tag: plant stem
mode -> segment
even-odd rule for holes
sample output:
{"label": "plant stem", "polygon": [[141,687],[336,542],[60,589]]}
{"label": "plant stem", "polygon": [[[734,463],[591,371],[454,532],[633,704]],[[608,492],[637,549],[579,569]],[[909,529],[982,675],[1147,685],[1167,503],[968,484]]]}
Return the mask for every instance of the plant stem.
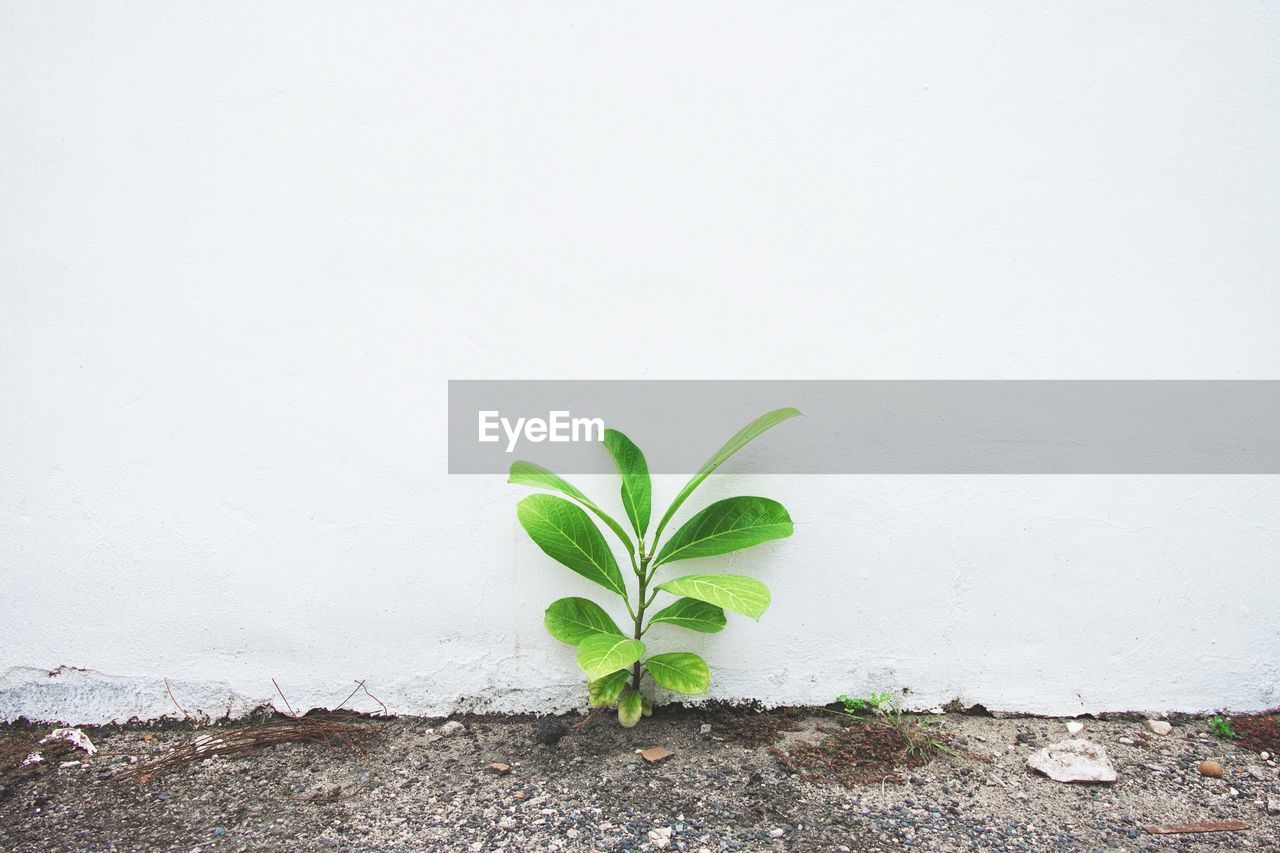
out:
{"label": "plant stem", "polygon": [[[638,608],[634,614],[634,639],[640,640],[644,632],[643,617],[647,606],[652,600],[652,596],[646,602],[646,594],[649,575],[647,570],[650,558],[642,553],[640,562],[639,583],[639,591],[637,600]],[[642,672],[641,664],[638,660],[633,666],[632,677],[632,689],[639,690]]]}

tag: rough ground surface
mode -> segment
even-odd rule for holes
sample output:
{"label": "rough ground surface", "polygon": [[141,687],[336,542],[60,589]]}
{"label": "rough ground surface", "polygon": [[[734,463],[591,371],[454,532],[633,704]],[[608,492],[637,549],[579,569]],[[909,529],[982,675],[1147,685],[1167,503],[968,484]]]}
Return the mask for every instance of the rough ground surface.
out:
{"label": "rough ground surface", "polygon": [[[783,755],[804,755],[800,742],[819,742],[841,728],[838,719],[817,709],[785,717],[777,727],[766,718],[737,724],[732,713],[662,709],[630,731],[606,718],[549,746],[535,741],[532,718],[459,718],[465,730],[436,740],[442,721],[406,718],[370,722],[385,729],[385,738],[357,756],[341,746],[284,744],[247,757],[218,758],[172,770],[145,784],[113,782],[109,776],[192,738],[191,729],[131,727],[88,730],[101,752],[81,763],[12,782],[0,795],[0,850],[92,849],[209,851],[255,849],[422,850],[878,850],[883,849],[1122,850],[1280,849],[1280,815],[1267,814],[1268,797],[1280,808],[1280,779],[1274,762],[1208,734],[1205,720],[1179,721],[1169,736],[1150,735],[1139,721],[1087,721],[1082,736],[1105,746],[1121,777],[1113,786],[1077,786],[1053,782],[1026,769],[1026,756],[1037,747],[1067,736],[1062,720],[947,716],[931,718],[961,756],[945,755],[921,766],[898,768],[902,783],[860,781],[852,786],[790,773],[767,743],[774,736]],[[1204,835],[1155,836],[1140,829],[1147,824],[1231,819],[1247,822],[1246,831]],[[635,751],[658,744],[675,753],[659,765],[648,766]],[[1209,757],[1222,762],[1224,779],[1203,778],[1196,765]],[[488,769],[492,761],[511,765],[509,776]]]}

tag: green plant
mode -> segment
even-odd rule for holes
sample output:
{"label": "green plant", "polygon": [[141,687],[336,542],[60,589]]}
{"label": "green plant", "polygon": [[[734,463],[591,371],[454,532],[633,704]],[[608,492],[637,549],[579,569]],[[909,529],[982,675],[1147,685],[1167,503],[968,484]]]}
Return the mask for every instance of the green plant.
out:
{"label": "green plant", "polygon": [[855,715],[873,713],[883,715],[889,715],[897,712],[897,707],[891,694],[880,692],[871,694],[867,697],[851,697],[846,694],[841,694],[836,700],[843,705],[846,714]]}
{"label": "green plant", "polygon": [[1219,714],[1215,714],[1209,721],[1209,727],[1215,734],[1223,738],[1231,740],[1239,739],[1240,735],[1234,730],[1229,719]]}
{"label": "green plant", "polygon": [[[588,693],[592,707],[608,707],[617,702],[619,722],[628,728],[652,713],[652,701],[640,691],[642,676],[646,671],[654,683],[668,690],[693,696],[708,691],[711,670],[701,656],[688,652],[670,652],[648,656],[643,637],[654,624],[664,623],[703,633],[715,633],[726,627],[725,609],[759,620],[771,601],[768,587],[753,578],[730,574],[689,574],[654,585],[657,570],[668,563],[728,553],[793,534],[792,518],[781,504],[765,497],[741,496],[717,501],[692,516],[664,543],[661,537],[674,515],[696,488],[725,461],[765,430],[802,413],[790,407],[763,414],[739,431],[695,473],[666,510],[651,537],[647,537],[651,513],[652,489],[647,463],[640,449],[618,430],[606,429],[603,441],[621,476],[621,503],[634,536],[582,492],[549,470],[521,460],[512,464],[508,482],[558,492],[570,499],[541,493],[523,498],[517,506],[518,521],[546,555],[622,598],[633,623],[632,636],[627,637],[603,608],[587,598],[560,598],[546,609],[544,623],[551,636],[577,648],[577,661],[588,677]],[[587,512],[592,513],[624,546],[638,589],[634,604],[611,548]],[[660,591],[677,597],[675,601],[645,618]]]}
{"label": "green plant", "polygon": [[843,706],[843,718],[855,718],[847,723],[866,726],[883,726],[894,730],[901,736],[907,755],[928,757],[940,752],[955,757],[960,757],[947,743],[948,738],[933,721],[904,714],[900,705],[893,695],[887,692],[875,692],[864,698],[842,694],[835,700]]}

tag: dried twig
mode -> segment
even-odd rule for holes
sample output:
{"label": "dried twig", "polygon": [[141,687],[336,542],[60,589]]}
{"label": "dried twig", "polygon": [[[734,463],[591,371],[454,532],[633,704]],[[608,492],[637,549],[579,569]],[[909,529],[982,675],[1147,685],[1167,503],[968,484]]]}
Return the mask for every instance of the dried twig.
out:
{"label": "dried twig", "polygon": [[189,720],[193,719],[192,717],[177,701],[166,677],[162,677],[165,686],[169,696],[174,705],[182,714],[185,719]]}
{"label": "dried twig", "polygon": [[579,732],[585,729],[597,720],[601,716],[608,713],[608,709],[597,708],[592,710],[587,717],[572,726],[571,730],[575,732]]}
{"label": "dried twig", "polygon": [[382,709],[382,714],[385,716],[389,716],[389,712],[385,703],[370,692],[365,685],[363,681],[358,684],[364,693],[380,705]]}
{"label": "dried twig", "polygon": [[362,680],[357,682],[357,686],[348,694],[345,699],[330,711],[339,711],[364,685],[364,681]]}
{"label": "dried twig", "polygon": [[273,676],[272,681],[278,693],[284,702],[289,712],[290,716],[294,717],[298,716],[291,706],[280,687],[275,678]]}

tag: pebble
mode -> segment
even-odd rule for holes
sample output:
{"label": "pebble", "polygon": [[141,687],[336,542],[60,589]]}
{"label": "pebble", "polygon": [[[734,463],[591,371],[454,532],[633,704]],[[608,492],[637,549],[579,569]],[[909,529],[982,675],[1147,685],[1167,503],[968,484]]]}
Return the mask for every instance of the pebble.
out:
{"label": "pebble", "polygon": [[1166,721],[1161,720],[1147,719],[1145,723],[1146,728],[1151,732],[1157,735],[1162,736],[1168,735],[1172,730],[1172,725]]}
{"label": "pebble", "polygon": [[1198,765],[1199,772],[1204,776],[1212,778],[1222,778],[1224,772],[1220,763],[1214,760],[1204,760]]}
{"label": "pebble", "polygon": [[651,764],[658,764],[670,758],[674,754],[662,746],[654,746],[640,751],[639,753],[645,762]]}
{"label": "pebble", "polygon": [[439,728],[438,733],[444,737],[450,737],[465,733],[465,727],[462,723],[455,721],[448,721]]}
{"label": "pebble", "polygon": [[650,830],[648,834],[649,841],[656,847],[660,849],[664,849],[670,845],[672,831],[672,827],[662,827]]}
{"label": "pebble", "polygon": [[779,828],[775,828],[769,831],[769,836],[773,838],[781,838],[785,834],[783,829]]}
{"label": "pebble", "polygon": [[1085,727],[1083,723],[1074,720],[1066,722],[1066,728],[1069,735],[1073,737],[1082,732]]}

